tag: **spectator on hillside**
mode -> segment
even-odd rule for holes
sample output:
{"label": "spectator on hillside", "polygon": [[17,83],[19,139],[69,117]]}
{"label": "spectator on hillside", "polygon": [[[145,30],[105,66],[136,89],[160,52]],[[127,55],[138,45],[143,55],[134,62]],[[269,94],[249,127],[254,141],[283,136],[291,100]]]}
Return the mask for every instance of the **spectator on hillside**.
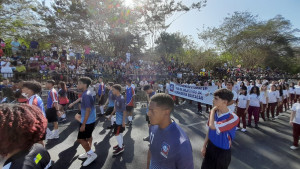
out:
{"label": "spectator on hillside", "polygon": [[21,44],[21,48],[20,46],[22,55],[25,55],[26,53],[27,47],[24,43],[23,41]]}
{"label": "spectator on hillside", "polygon": [[26,66],[25,68],[24,63],[23,65],[21,61],[17,61],[16,72],[21,73],[27,72],[26,71]]}
{"label": "spectator on hillside", "polygon": [[19,51],[21,45],[19,44],[21,43],[19,43],[17,38],[15,38],[11,43],[12,49],[12,53],[15,54]]}
{"label": "spectator on hillside", "polygon": [[32,41],[30,43],[30,49],[31,53],[34,53],[38,51],[39,47],[39,43],[34,39],[32,39]]}
{"label": "spectator on hillside", "polygon": [[6,78],[10,77],[9,78],[13,77],[13,68],[11,66],[10,59],[5,57],[0,58],[2,59],[1,64],[1,69],[2,77]]}
{"label": "spectator on hillside", "polygon": [[34,72],[38,72],[39,70],[39,64],[37,59],[36,58],[30,63],[29,64],[28,70]]}

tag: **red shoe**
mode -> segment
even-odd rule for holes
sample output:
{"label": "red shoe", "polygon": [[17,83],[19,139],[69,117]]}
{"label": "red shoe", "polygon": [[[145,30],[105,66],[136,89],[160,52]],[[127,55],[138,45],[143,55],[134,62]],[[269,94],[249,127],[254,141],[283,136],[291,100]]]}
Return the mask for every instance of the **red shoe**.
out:
{"label": "red shoe", "polygon": [[[113,147],[113,150],[116,150],[120,147],[117,145]],[[123,143],[123,149],[125,147]]]}
{"label": "red shoe", "polygon": [[118,147],[117,150],[116,149],[113,153],[113,155],[118,155],[124,151],[124,147],[122,148]]}

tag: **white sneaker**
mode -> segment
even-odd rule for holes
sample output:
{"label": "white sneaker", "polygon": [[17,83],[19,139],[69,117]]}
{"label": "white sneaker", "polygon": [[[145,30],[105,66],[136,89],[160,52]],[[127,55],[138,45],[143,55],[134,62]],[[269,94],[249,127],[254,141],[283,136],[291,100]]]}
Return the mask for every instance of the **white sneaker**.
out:
{"label": "white sneaker", "polygon": [[87,166],[93,162],[97,157],[97,154],[93,153],[94,154],[88,155],[88,156],[84,163],[83,162],[83,166]]}
{"label": "white sneaker", "polygon": [[297,147],[293,145],[293,146],[290,147],[290,149],[295,150],[299,148],[300,147]]}
{"label": "white sneaker", "polygon": [[241,128],[237,127],[236,126],[236,130],[239,130]]}
{"label": "white sneaker", "polygon": [[245,132],[248,131],[244,128],[240,130],[243,132]]}
{"label": "white sneaker", "polygon": [[48,138],[51,139],[58,139],[59,137],[59,132],[57,130],[56,132],[52,132],[52,135]]}
{"label": "white sneaker", "polygon": [[275,119],[278,119],[278,116],[275,116]]}
{"label": "white sneaker", "polygon": [[88,157],[87,153],[84,153],[80,155],[79,154],[78,159],[84,159],[88,158]]}

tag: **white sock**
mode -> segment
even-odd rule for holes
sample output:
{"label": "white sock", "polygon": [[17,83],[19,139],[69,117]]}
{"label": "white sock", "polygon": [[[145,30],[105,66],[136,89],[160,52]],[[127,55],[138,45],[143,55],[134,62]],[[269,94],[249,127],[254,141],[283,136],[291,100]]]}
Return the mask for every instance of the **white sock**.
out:
{"label": "white sock", "polygon": [[128,116],[128,119],[131,123],[132,120],[132,116]]}
{"label": "white sock", "polygon": [[66,114],[62,114],[61,118],[66,118]]}
{"label": "white sock", "polygon": [[46,134],[48,135],[52,134],[51,130],[48,128],[47,127]]}
{"label": "white sock", "polygon": [[56,131],[55,129],[51,132],[54,134],[58,134],[58,128]]}
{"label": "white sock", "polygon": [[86,153],[89,155],[90,155],[94,153],[94,152],[92,149]]}
{"label": "white sock", "polygon": [[100,106],[101,115],[102,114],[104,114],[104,106]]}
{"label": "white sock", "polygon": [[118,144],[118,145],[121,149],[123,146],[123,139],[121,135],[123,135],[121,133],[117,136],[116,137]]}
{"label": "white sock", "polygon": [[115,117],[112,117],[111,120],[111,125],[114,125],[115,119]]}

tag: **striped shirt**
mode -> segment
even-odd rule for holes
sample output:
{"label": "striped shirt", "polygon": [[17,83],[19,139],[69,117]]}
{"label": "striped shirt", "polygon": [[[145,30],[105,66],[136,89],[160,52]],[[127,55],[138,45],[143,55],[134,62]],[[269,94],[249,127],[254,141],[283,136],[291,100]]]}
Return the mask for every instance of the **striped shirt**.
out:
{"label": "striped shirt", "polygon": [[[228,113],[222,114],[219,117],[216,111],[215,116],[215,120],[214,125],[215,123],[216,130],[213,130],[209,128],[209,132],[208,136],[210,141],[216,146],[223,149],[230,149],[231,147],[232,140],[234,139],[235,135],[236,127],[239,122],[237,115],[235,115],[230,109]],[[207,124],[209,127],[209,120]]]}

